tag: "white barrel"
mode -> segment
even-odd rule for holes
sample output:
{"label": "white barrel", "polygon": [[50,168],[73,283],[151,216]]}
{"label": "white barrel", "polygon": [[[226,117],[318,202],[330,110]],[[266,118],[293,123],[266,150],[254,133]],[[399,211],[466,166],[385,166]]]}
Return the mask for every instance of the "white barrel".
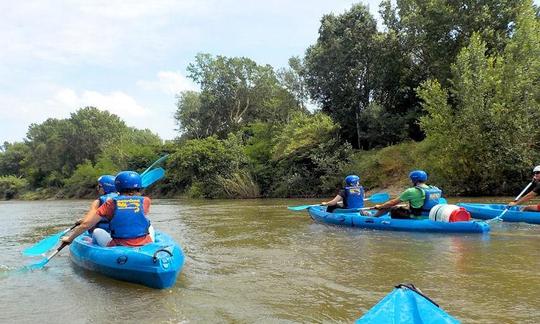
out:
{"label": "white barrel", "polygon": [[451,204],[437,204],[430,210],[429,217],[430,220],[444,222],[451,222],[455,221],[453,216],[455,216],[462,213],[464,209],[459,206]]}

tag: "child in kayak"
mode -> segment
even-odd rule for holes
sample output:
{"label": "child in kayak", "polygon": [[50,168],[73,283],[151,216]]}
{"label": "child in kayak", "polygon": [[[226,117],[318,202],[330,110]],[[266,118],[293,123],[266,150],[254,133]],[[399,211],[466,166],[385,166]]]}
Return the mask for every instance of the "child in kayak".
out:
{"label": "child in kayak", "polygon": [[132,171],[121,171],[115,178],[115,187],[119,194],[118,196],[107,199],[103,205],[93,212],[86,215],[81,224],[74,228],[71,234],[62,238],[62,241],[69,244],[78,236],[87,230],[95,226],[103,217],[109,220],[109,225],[110,233],[103,229],[97,228],[93,231],[92,235],[95,242],[101,246],[112,246],[116,245],[133,246],[140,246],[152,242],[152,237],[150,234],[150,222],[146,216],[149,212],[151,201],[148,197],[141,196],[140,191],[142,188],[141,176],[137,173]]}
{"label": "child in kayak", "polygon": [[364,189],[360,184],[360,180],[359,176],[355,175],[348,175],[345,179],[346,186],[340,190],[336,196],[332,200],[325,202],[321,202],[322,206],[327,206],[326,212],[332,212],[338,208],[351,209],[356,208],[360,208],[364,207]]}

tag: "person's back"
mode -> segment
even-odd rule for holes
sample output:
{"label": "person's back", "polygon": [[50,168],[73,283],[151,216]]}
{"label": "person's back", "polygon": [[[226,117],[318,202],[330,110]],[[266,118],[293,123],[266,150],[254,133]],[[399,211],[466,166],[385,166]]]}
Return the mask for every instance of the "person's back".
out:
{"label": "person's back", "polygon": [[[434,186],[430,186],[426,184],[428,177],[426,172],[422,170],[415,170],[409,173],[409,177],[413,186],[402,192],[400,196],[380,205],[376,205],[375,207],[378,211],[374,216],[378,217],[390,211],[391,218],[402,218],[406,219],[411,218],[423,218],[428,216],[430,211],[439,201],[442,195],[442,191],[438,188]],[[408,203],[409,207],[402,207],[396,205],[403,202]]]}
{"label": "person's back", "polygon": [[106,246],[118,245],[137,246],[143,245],[152,242],[149,230],[150,226],[150,222],[146,216],[149,211],[151,200],[147,197],[140,196],[141,184],[140,176],[136,172],[130,171],[122,171],[116,177],[115,182],[119,195],[108,200],[97,210],[97,214],[109,220],[110,235],[106,235],[100,231],[94,231],[94,237],[99,245]]}
{"label": "person's back", "polygon": [[342,208],[351,209],[360,208],[364,207],[364,190],[360,183],[360,177],[356,175],[348,175],[345,179],[345,187],[339,191],[337,195],[330,201],[321,203],[322,205],[327,206],[327,212],[332,212],[339,207],[339,204],[342,203]]}

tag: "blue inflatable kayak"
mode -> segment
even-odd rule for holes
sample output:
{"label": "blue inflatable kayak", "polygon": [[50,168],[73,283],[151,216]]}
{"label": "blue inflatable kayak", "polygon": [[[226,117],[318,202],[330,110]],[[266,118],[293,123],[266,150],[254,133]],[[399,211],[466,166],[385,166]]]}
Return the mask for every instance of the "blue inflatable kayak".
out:
{"label": "blue inflatable kayak", "polygon": [[155,238],[155,242],[143,246],[137,247],[113,246],[115,247],[101,247],[92,243],[91,237],[86,233],[76,238],[70,246],[70,255],[73,262],[79,266],[86,269],[97,272],[116,279],[141,284],[153,288],[167,288],[173,286],[184,262],[184,255],[179,245],[170,237],[162,232],[156,231]]}
{"label": "blue inflatable kayak", "polygon": [[[492,204],[470,203],[458,203],[459,206],[463,207],[470,212],[473,218],[482,219],[490,219],[494,218],[498,216],[503,212],[507,205],[501,204]],[[524,222],[534,224],[540,224],[540,212],[520,211],[521,206],[513,206],[503,215],[502,220],[508,222]]]}
{"label": "blue inflatable kayak", "polygon": [[325,211],[326,207],[322,206],[309,207],[308,211],[312,219],[319,222],[336,225],[382,230],[406,231],[429,232],[452,233],[484,233],[489,231],[490,227],[484,222],[471,221],[457,222],[448,222],[434,221],[427,219],[393,219],[387,214],[380,217],[364,216],[356,211],[351,211],[337,210],[331,214]]}
{"label": "blue inflatable kayak", "polygon": [[412,285],[401,284],[395,287],[393,291],[381,300],[365,314],[354,323],[360,324],[367,323],[395,323],[434,324],[459,323],[459,321],[448,314],[444,311],[433,301],[419,291]]}

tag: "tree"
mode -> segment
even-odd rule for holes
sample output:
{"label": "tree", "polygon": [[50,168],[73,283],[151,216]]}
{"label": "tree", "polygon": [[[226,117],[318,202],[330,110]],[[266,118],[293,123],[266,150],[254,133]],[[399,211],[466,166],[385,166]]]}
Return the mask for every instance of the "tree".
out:
{"label": "tree", "polygon": [[452,67],[451,87],[446,91],[437,80],[425,81],[418,91],[428,115],[421,119],[421,124],[427,135],[427,139],[435,144],[432,152],[437,158],[432,163],[438,167],[438,172],[445,175],[454,191],[460,193],[484,193],[499,194],[519,190],[519,182],[500,183],[505,179],[525,178],[525,169],[530,174],[530,168],[540,157],[538,152],[540,133],[537,127],[537,121],[540,116],[540,22],[536,18],[531,6],[522,6],[516,21],[516,28],[502,54],[489,55],[486,44],[481,38],[480,34],[474,34],[469,45],[461,51]]}
{"label": "tree", "polygon": [[415,74],[421,75],[420,82],[429,78],[436,79],[445,87],[451,74],[450,68],[461,48],[467,45],[473,33],[479,33],[486,44],[486,50],[489,55],[502,52],[505,47],[508,36],[512,34],[515,20],[520,7],[524,5],[532,6],[530,0],[473,1],[458,1],[436,0],[432,1],[416,0],[396,0],[396,8],[392,7],[390,0],[384,0],[381,4],[383,20],[389,31],[395,32],[406,49],[415,67]]}
{"label": "tree", "polygon": [[30,152],[28,146],[24,143],[17,142],[12,144],[6,142],[3,147],[0,153],[0,176],[5,176],[9,175],[22,176],[23,174],[23,162]]}
{"label": "tree", "polygon": [[71,175],[78,165],[87,161],[96,162],[99,154],[109,145],[119,139],[124,132],[128,129],[124,122],[117,116],[105,111],[101,111],[94,107],[87,107],[78,110],[67,119],[49,119],[40,124],[30,124],[25,141],[29,148],[30,153],[23,162],[25,166],[25,172],[29,177],[30,184],[35,187],[47,186],[62,187],[64,179]]}
{"label": "tree", "polygon": [[221,56],[214,57],[209,54],[198,54],[195,59],[188,67],[189,77],[200,85],[201,91],[199,95],[192,93],[184,93],[180,95],[175,116],[181,131],[193,138],[198,138],[213,135],[226,139],[228,133],[237,131],[243,126],[255,121],[272,122],[284,122],[292,111],[299,110],[294,97],[280,85],[272,67],[268,65],[262,66],[247,58],[229,58]]}
{"label": "tree", "polygon": [[377,72],[375,68],[377,27],[376,22],[365,6],[355,5],[347,12],[338,16],[332,14],[322,17],[317,43],[307,49],[305,58],[306,80],[312,98],[321,104],[323,111],[327,113],[342,126],[342,131],[346,140],[353,140],[357,147],[364,146],[361,139],[363,126],[361,116],[368,107],[371,101],[375,84],[375,76]]}
{"label": "tree", "polygon": [[278,70],[277,75],[281,85],[291,94],[293,95],[295,99],[298,106],[305,112],[307,111],[307,104],[310,100],[309,95],[306,84],[305,77],[305,68],[301,59],[301,58],[294,56],[288,60],[289,67]]}

